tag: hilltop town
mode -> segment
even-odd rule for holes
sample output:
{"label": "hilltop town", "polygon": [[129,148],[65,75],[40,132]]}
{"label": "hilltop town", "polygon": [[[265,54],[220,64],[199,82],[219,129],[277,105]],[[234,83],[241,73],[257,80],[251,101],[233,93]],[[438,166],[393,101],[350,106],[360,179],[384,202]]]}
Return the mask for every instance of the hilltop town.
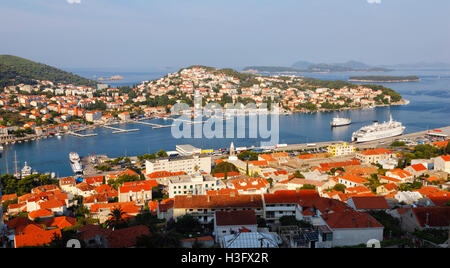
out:
{"label": "hilltop town", "polygon": [[53,179],[49,176],[36,174],[19,177],[6,174],[1,177],[3,215],[0,228],[3,234],[0,243],[6,247],[63,247],[69,239],[78,239],[83,247],[149,247],[260,248],[304,248],[367,247],[367,243],[384,247],[446,247],[449,242],[448,232],[450,216],[450,145],[444,140],[409,147],[403,142],[394,142],[391,147],[362,150],[352,145],[343,143],[331,144],[325,148],[291,151],[256,151],[233,146],[217,152],[187,145],[177,145],[177,155],[169,155],[165,151],[131,158],[103,159],[89,159],[100,169],[79,181],[73,177]]}
{"label": "hilltop town", "polygon": [[33,84],[21,84],[6,86],[0,95],[0,143],[13,143],[25,140],[42,138],[65,132],[74,132],[95,126],[130,121],[131,119],[168,117],[172,106],[177,103],[185,103],[193,109],[195,94],[201,94],[203,106],[209,103],[217,103],[226,108],[231,104],[254,104],[257,108],[264,104],[280,107],[281,113],[304,112],[351,109],[358,109],[380,105],[404,104],[400,95],[394,91],[380,86],[360,86],[341,81],[325,81],[293,76],[263,76],[243,74],[230,69],[218,70],[210,67],[194,66],[153,81],[146,81],[134,87],[111,88],[106,85],[100,84],[96,87],[35,80]]}

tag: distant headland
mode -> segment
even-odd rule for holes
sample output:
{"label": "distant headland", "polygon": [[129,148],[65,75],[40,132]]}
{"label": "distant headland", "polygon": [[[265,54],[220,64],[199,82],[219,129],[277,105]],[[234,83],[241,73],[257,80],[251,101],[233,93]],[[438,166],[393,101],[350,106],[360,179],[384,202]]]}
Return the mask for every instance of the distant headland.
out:
{"label": "distant headland", "polygon": [[355,77],[350,77],[349,81],[352,82],[378,82],[389,83],[410,82],[419,82],[420,78],[417,76],[353,76]]}

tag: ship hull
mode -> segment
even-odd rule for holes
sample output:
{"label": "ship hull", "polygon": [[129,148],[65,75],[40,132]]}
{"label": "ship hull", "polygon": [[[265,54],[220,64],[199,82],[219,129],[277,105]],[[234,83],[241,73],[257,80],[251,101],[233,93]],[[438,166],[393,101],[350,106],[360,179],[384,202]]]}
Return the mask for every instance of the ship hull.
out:
{"label": "ship hull", "polygon": [[371,133],[364,136],[353,137],[352,140],[354,142],[360,143],[364,142],[368,142],[382,139],[394,137],[399,136],[403,134],[405,130],[405,128],[399,128],[399,129],[381,132]]}

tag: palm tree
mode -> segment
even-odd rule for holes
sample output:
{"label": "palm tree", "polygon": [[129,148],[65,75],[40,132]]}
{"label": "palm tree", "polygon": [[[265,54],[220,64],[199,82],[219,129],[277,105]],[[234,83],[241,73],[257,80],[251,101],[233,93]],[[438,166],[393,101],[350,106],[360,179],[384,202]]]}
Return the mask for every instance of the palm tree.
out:
{"label": "palm tree", "polygon": [[112,229],[119,228],[126,224],[125,220],[123,219],[123,215],[127,214],[120,208],[114,208],[109,215],[110,217],[105,223],[107,227]]}

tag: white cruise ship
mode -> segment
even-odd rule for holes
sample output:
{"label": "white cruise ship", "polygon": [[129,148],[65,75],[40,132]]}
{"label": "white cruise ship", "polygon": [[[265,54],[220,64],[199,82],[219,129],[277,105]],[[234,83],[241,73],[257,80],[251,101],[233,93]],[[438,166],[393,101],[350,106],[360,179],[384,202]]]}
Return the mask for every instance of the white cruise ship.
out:
{"label": "white cruise ship", "polygon": [[332,127],[346,126],[351,124],[352,122],[352,120],[348,118],[335,117],[331,123],[330,123]]}
{"label": "white cruise ship", "polygon": [[380,124],[377,122],[371,125],[364,127],[357,131],[353,133],[352,137],[352,141],[360,143],[361,142],[365,142],[377,140],[402,135],[406,128],[402,124],[401,122],[394,121],[391,116],[389,122],[385,122]]}
{"label": "white cruise ship", "polygon": [[82,175],[83,173],[83,169],[80,158],[78,154],[74,152],[70,153],[69,155],[71,167],[73,171],[76,175]]}

